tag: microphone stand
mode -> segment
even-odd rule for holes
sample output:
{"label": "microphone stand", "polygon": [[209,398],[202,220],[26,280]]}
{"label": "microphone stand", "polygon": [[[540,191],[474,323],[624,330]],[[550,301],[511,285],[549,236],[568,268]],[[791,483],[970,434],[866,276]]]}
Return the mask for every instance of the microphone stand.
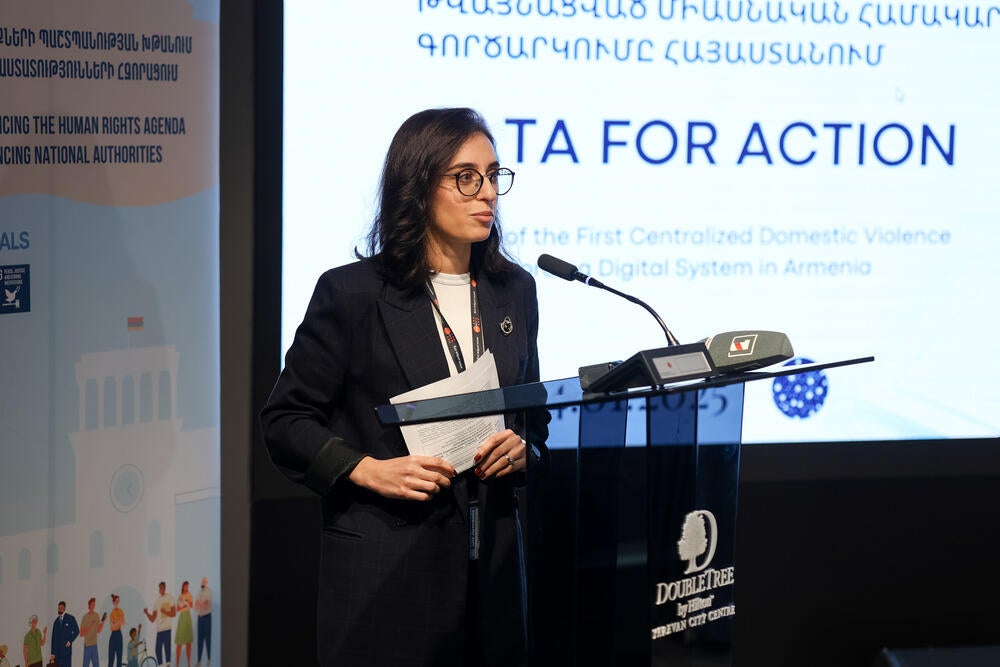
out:
{"label": "microphone stand", "polygon": [[669,346],[676,346],[680,344],[660,316],[656,313],[654,309],[646,303],[638,298],[605,285],[595,279],[585,276],[586,280],[581,281],[588,285],[600,288],[610,292],[642,307],[654,317],[664,332]]}

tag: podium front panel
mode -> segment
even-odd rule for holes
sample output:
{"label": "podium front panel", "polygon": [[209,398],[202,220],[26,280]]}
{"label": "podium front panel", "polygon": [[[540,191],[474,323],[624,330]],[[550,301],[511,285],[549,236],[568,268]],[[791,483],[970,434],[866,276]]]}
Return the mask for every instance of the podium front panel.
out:
{"label": "podium front panel", "polygon": [[650,491],[649,564],[648,580],[653,603],[650,617],[651,665],[712,665],[729,664],[734,616],[735,546],[743,404],[743,385],[729,385],[676,396],[666,396],[649,410],[648,483]]}
{"label": "podium front panel", "polygon": [[[743,395],[741,383],[721,387],[653,395],[631,400],[619,397],[553,411],[553,422],[563,423],[546,446],[547,460],[529,470],[527,531],[529,645],[533,664],[597,665],[618,664],[720,665],[728,662],[732,630],[735,526]],[[628,442],[629,420],[643,421],[643,442]],[[682,558],[678,543],[687,536]]]}
{"label": "podium front panel", "polygon": [[376,408],[384,424],[404,425],[499,413],[518,415],[529,444],[539,456],[529,459],[525,488],[519,492],[519,516],[525,555],[527,636],[531,665],[663,665],[693,667],[716,667],[730,663],[735,604],[735,541],[744,383],[804,372],[870,362],[870,357],[713,377],[700,381],[608,394],[584,393],[576,377]]}

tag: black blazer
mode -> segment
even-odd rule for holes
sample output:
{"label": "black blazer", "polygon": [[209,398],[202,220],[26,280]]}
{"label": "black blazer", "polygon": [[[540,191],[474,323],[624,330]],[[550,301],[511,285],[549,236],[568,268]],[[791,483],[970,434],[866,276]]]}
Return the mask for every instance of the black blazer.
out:
{"label": "black blazer", "polygon": [[[327,271],[320,277],[305,316],[286,355],[285,367],[261,416],[265,442],[273,462],[291,479],[305,484],[323,496],[322,554],[318,596],[318,650],[322,665],[462,665],[465,617],[475,611],[481,625],[479,635],[491,664],[520,664],[524,658],[521,594],[523,578],[520,555],[514,476],[483,483],[468,472],[453,480],[452,489],[427,502],[391,500],[355,486],[345,477],[363,455],[384,459],[408,454],[399,428],[382,426],[373,409],[395,395],[446,377],[449,372],[430,301],[423,291],[406,292],[381,279],[371,259]],[[537,346],[538,313],[534,279],[517,266],[501,280],[477,275],[485,343],[495,356],[501,387],[539,380]],[[467,515],[470,495],[479,498],[484,516],[481,557],[474,567],[469,567]],[[470,575],[477,577],[481,603],[477,610],[465,608]],[[514,328],[505,336],[499,326],[508,317]],[[523,426],[508,419],[508,425],[523,433]]]}

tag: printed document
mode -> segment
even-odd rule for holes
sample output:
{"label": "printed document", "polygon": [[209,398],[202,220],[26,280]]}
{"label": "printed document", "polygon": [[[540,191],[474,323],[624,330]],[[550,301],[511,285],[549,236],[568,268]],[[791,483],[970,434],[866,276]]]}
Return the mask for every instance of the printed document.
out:
{"label": "printed document", "polygon": [[[459,474],[474,466],[473,457],[480,444],[489,436],[506,428],[502,414],[486,416],[402,426],[401,431],[410,454],[426,455],[439,457],[449,462]],[[487,351],[464,372],[390,398],[390,403],[394,405],[420,400],[477,392],[500,388],[495,361],[491,351]],[[471,395],[466,406],[471,409],[477,399]]]}

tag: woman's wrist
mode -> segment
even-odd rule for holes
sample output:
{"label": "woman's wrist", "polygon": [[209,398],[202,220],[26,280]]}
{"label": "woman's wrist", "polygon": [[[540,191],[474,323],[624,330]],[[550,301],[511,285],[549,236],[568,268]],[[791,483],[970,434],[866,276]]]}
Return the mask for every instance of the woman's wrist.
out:
{"label": "woman's wrist", "polygon": [[376,460],[370,456],[364,456],[353,466],[348,475],[348,479],[357,486],[370,489],[370,465]]}

